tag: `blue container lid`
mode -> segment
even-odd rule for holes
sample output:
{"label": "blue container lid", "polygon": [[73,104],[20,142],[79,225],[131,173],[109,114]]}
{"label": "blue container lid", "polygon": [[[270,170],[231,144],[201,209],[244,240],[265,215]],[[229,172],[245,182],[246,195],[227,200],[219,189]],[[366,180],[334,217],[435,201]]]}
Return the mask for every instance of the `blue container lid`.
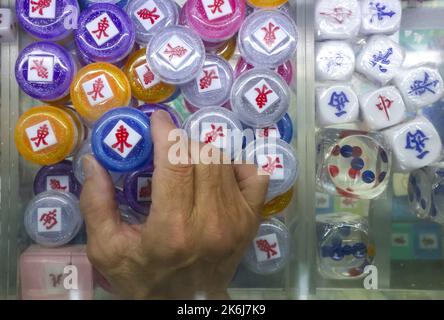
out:
{"label": "blue container lid", "polygon": [[145,104],[138,107],[138,109],[142,111],[144,113],[149,117],[151,117],[152,113],[153,113],[158,110],[162,110],[167,112],[170,116],[173,122],[178,128],[181,127],[182,122],[180,117],[176,111],[172,108],[166,105],[162,104]]}
{"label": "blue container lid", "polygon": [[129,107],[122,107],[110,111],[103,115],[95,125],[92,132],[92,150],[97,160],[106,168],[111,171],[118,172],[127,172],[134,171],[148,165],[152,157],[152,152],[153,146],[151,136],[149,119],[142,111]]}
{"label": "blue container lid", "polygon": [[293,136],[293,124],[291,119],[288,113],[275,125],[267,128],[256,129],[255,133],[255,137],[265,139],[273,135],[274,134],[289,144],[292,140]]}

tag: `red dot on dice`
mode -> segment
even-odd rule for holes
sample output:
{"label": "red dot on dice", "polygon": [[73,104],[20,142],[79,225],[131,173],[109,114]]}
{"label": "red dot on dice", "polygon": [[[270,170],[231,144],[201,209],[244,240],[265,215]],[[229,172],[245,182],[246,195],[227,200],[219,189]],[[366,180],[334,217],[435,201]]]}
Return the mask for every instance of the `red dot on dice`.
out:
{"label": "red dot on dice", "polygon": [[332,178],[333,176],[333,178],[336,177],[339,173],[339,169],[338,167],[334,165],[330,165],[329,168],[329,172]]}

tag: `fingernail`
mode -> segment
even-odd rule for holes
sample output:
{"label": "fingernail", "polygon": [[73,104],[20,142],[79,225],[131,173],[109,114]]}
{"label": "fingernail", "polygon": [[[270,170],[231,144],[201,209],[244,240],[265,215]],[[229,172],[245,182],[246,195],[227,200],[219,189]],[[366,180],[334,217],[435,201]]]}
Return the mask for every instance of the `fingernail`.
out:
{"label": "fingernail", "polygon": [[82,157],[82,163],[84,178],[86,179],[93,176],[94,174],[95,169],[94,166],[95,166],[94,161],[90,155],[87,155]]}
{"label": "fingernail", "polygon": [[171,117],[168,112],[167,112],[163,110],[156,110],[153,114],[154,116],[163,122],[173,123]]}

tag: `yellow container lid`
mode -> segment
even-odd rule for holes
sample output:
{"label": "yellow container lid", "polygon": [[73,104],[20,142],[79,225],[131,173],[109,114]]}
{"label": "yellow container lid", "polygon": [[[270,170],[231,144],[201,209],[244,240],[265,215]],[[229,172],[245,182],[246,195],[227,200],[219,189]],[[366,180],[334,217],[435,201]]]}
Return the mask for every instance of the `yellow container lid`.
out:
{"label": "yellow container lid", "polygon": [[[81,144],[85,139],[86,137],[86,130],[87,130],[85,126],[81,120],[78,114],[73,107],[67,106],[66,107],[62,109],[65,110],[71,117],[77,129],[78,134],[77,145],[79,148]],[[74,153],[77,150],[73,150]]]}
{"label": "yellow container lid", "polygon": [[293,188],[292,188],[283,194],[276,197],[270,201],[265,204],[262,214],[262,216],[266,218],[279,213],[286,209],[290,203],[293,196]]}
{"label": "yellow container lid", "polygon": [[124,67],[124,71],[130,83],[132,94],[136,99],[141,100],[147,103],[159,103],[164,101],[171,97],[175,92],[177,88],[173,85],[164,83],[152,72],[148,66],[146,58],[146,49],[142,48],[133,53],[128,59]]}
{"label": "yellow container lid", "polygon": [[68,157],[77,146],[79,133],[76,125],[69,114],[62,108],[51,106],[38,106],[30,109],[21,115],[16,125],[14,137],[17,150],[25,159],[40,165],[49,165],[57,163]]}
{"label": "yellow container lid", "polygon": [[251,5],[255,7],[266,8],[278,7],[288,2],[288,0],[248,0],[247,2]]}
{"label": "yellow container lid", "polygon": [[96,121],[106,112],[114,108],[128,106],[131,98],[131,91],[129,82],[124,73],[117,67],[108,63],[99,62],[85,66],[78,72],[73,81],[70,88],[70,93],[73,106],[80,116],[90,124]]}
{"label": "yellow container lid", "polygon": [[229,60],[233,57],[234,54],[236,49],[237,37],[235,36],[233,37],[226,41],[227,42],[215,51],[216,55],[217,55],[222,58],[223,58],[228,61]]}

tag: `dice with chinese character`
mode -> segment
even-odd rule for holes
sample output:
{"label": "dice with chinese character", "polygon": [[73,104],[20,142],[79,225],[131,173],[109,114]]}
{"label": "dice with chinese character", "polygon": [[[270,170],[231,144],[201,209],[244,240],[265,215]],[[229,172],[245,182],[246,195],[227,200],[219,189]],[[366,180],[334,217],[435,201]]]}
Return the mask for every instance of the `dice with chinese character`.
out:
{"label": "dice with chinese character", "polygon": [[346,85],[334,85],[334,86],[319,88],[316,93],[316,107],[317,119],[320,126],[324,126],[338,124],[353,122],[358,120],[359,112],[359,104],[357,96],[350,86]]}
{"label": "dice with chinese character", "polygon": [[361,3],[361,12],[362,16],[361,31],[362,34],[392,34],[399,30],[402,13],[401,0],[363,0]]}
{"label": "dice with chinese character", "polygon": [[8,42],[13,41],[16,37],[17,31],[15,19],[15,16],[9,8],[0,8],[0,42]]}
{"label": "dice with chinese character", "polygon": [[347,81],[350,80],[355,68],[355,57],[354,52],[350,44],[344,41],[325,41],[317,44],[316,51],[316,74],[317,80]]}

